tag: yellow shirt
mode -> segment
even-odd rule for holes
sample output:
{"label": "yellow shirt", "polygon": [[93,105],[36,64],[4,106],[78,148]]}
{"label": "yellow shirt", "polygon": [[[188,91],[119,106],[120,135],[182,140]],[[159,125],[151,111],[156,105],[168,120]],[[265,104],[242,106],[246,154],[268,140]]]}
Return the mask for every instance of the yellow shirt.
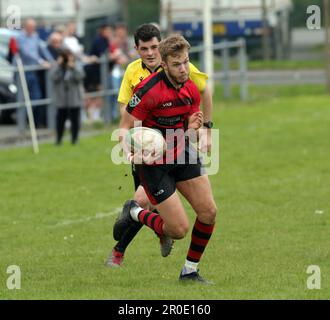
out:
{"label": "yellow shirt", "polygon": [[[118,98],[118,102],[127,105],[131,98],[132,97],[134,88],[143,80],[148,77],[152,72],[145,66],[140,58],[134,61],[128,65],[123,78],[120,88]],[[199,71],[193,64],[189,63],[190,67],[190,73],[189,77],[195,84],[200,92],[204,91],[206,85],[206,81],[208,78],[207,74]],[[159,67],[155,70],[158,72],[163,68]]]}

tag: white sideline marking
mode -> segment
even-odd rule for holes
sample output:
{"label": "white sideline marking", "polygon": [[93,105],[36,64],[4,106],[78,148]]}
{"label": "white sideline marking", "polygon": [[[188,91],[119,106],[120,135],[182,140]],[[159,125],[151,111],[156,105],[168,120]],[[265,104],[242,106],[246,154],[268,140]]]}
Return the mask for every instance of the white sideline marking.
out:
{"label": "white sideline marking", "polygon": [[82,218],[78,219],[66,220],[60,222],[50,227],[54,228],[66,226],[71,225],[88,222],[94,220],[102,219],[110,217],[119,213],[122,209],[123,208],[115,208],[112,212],[104,213],[98,213],[93,216]]}

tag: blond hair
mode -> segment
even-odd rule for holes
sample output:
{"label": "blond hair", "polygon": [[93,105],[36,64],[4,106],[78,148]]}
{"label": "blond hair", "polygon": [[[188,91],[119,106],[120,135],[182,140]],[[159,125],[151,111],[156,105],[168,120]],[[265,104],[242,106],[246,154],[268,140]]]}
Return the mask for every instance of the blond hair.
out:
{"label": "blond hair", "polygon": [[159,45],[159,50],[161,57],[163,61],[166,61],[168,56],[176,57],[180,53],[185,50],[189,50],[191,46],[190,45],[186,39],[182,36],[178,34],[173,34],[162,40]]}

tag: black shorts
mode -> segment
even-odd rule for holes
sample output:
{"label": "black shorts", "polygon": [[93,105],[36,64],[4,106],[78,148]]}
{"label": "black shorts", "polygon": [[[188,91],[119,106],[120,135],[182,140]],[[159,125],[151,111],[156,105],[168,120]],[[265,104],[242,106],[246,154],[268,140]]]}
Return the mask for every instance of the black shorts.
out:
{"label": "black shorts", "polygon": [[136,192],[138,188],[141,183],[140,184],[140,179],[138,173],[136,172],[136,168],[135,166],[137,165],[133,164],[132,165],[132,174],[134,181],[134,187]]}
{"label": "black shorts", "polygon": [[134,181],[136,176],[137,176],[145,190],[151,203],[154,205],[158,204],[170,197],[175,191],[177,182],[189,180],[203,175],[204,173],[200,158],[197,158],[194,164],[173,164],[153,165],[135,164],[135,169]]}

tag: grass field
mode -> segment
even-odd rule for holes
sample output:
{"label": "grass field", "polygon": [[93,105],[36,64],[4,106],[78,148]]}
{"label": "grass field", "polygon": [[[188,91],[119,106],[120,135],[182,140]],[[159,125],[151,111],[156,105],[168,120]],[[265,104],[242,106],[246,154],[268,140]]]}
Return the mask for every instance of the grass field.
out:
{"label": "grass field", "polygon": [[[249,60],[247,65],[249,71],[275,70],[293,70],[291,71],[301,70],[325,69],[325,61],[322,59],[318,60],[265,60],[267,61],[261,60]],[[230,70],[239,70],[239,63],[237,58],[231,57],[230,62]],[[214,62],[214,66],[215,70],[220,71],[224,68],[221,60],[218,56]],[[192,60],[193,64],[200,68],[201,68],[199,60]]]}
{"label": "grass field", "polygon": [[[219,211],[217,226],[200,265],[201,274],[215,282],[214,287],[197,284],[180,284],[177,279],[189,246],[189,237],[176,242],[172,254],[166,258],[160,257],[158,241],[149,229],[143,228],[126,252],[124,268],[118,269],[107,269],[104,263],[113,245],[112,228],[117,212],[125,200],[132,197],[133,188],[129,165],[114,166],[110,159],[111,146],[110,132],[82,140],[79,146],[71,147],[68,142],[61,148],[48,144],[42,145],[39,156],[33,155],[30,148],[0,150],[0,299],[272,299],[330,299],[330,293],[330,124],[330,98],[320,86],[276,87],[251,88],[251,101],[243,104],[237,100],[221,101],[218,92],[215,97],[214,121],[221,131],[221,169],[219,174],[210,177]],[[21,274],[21,290],[10,290],[6,288],[7,268],[10,264],[20,266]],[[321,290],[307,289],[307,267],[315,264],[321,269]],[[186,204],[192,222],[194,215]]]}

